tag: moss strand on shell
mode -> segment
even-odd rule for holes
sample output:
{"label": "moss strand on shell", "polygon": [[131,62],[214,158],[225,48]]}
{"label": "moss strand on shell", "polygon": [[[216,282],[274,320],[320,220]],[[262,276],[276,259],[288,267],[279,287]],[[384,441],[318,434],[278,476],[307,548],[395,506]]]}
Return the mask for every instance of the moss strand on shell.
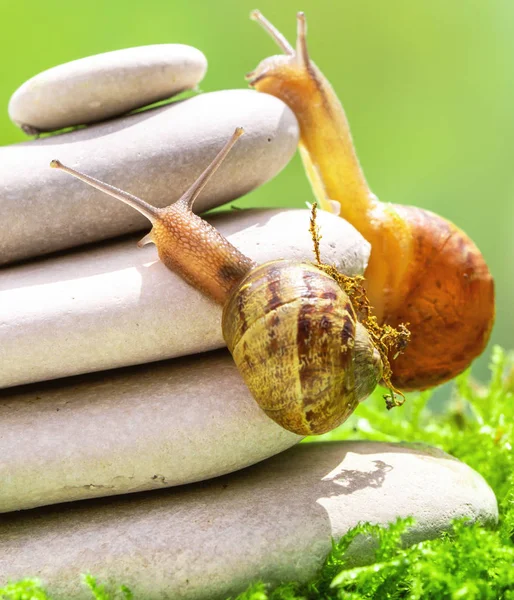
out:
{"label": "moss strand on shell", "polygon": [[347,276],[337,270],[335,266],[322,263],[320,252],[320,246],[321,236],[319,227],[316,222],[317,210],[317,203],[315,202],[311,205],[310,232],[312,237],[316,262],[317,267],[336,281],[341,288],[346,292],[358,316],[359,320],[366,329],[383,362],[383,370],[382,381],[389,390],[389,395],[385,395],[386,407],[390,409],[403,404],[405,400],[404,394],[392,384],[391,379],[393,372],[389,357],[392,356],[393,360],[407,348],[411,335],[407,324],[402,323],[396,328],[386,325],[379,325],[377,318],[373,313],[373,309],[367,296],[364,284],[365,279],[361,276]]}

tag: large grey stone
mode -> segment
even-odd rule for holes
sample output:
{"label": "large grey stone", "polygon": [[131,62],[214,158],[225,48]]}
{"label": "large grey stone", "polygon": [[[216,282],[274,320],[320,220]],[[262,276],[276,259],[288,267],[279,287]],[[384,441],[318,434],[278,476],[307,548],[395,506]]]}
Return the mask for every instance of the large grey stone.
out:
{"label": "large grey stone", "polygon": [[281,428],[260,409],[246,387],[228,351],[214,353],[82,377],[79,381],[63,380],[0,394],[0,513],[67,501],[106,496],[165,487],[202,480],[233,471],[260,461],[293,445],[302,438]]}
{"label": "large grey stone", "polygon": [[[158,260],[155,246],[136,247],[134,239],[86,249],[59,257],[0,270],[0,387],[4,387],[152,361],[214,349],[224,345],[221,329],[221,308],[169,270]],[[233,244],[259,263],[276,258],[313,259],[313,246],[309,230],[309,211],[301,209],[287,211],[271,209],[267,210],[229,211],[215,216],[210,220]],[[317,218],[322,232],[321,250],[323,261],[336,265],[347,274],[363,273],[369,254],[369,245],[346,221],[321,210]],[[114,202],[106,197],[106,204]]]}
{"label": "large grey stone", "polygon": [[[116,499],[105,499],[55,507],[5,516],[0,526],[0,583],[28,576],[39,577],[54,598],[70,600],[91,597],[80,583],[80,573],[91,573],[112,590],[115,584],[129,585],[136,598],[189,600],[226,598],[239,592],[256,579],[276,584],[290,580],[306,581],[316,573],[331,548],[331,542],[363,520],[386,525],[398,517],[414,516],[417,522],[404,538],[407,544],[435,537],[448,528],[452,519],[464,517],[472,521],[493,521],[497,519],[497,506],[494,494],[481,476],[464,464],[434,448],[365,442],[301,444],[267,461],[231,475],[198,484]],[[349,563],[357,565],[372,561],[373,550],[367,539],[357,538],[348,550]]]}
{"label": "large grey stone", "polygon": [[230,137],[236,126],[243,126],[246,132],[197,200],[194,210],[201,212],[241,196],[275,176],[287,163],[295,152],[298,141],[298,127],[296,119],[288,107],[275,97],[248,90],[229,90],[206,94],[69,133],[0,148],[0,264],[6,263],[143,229],[148,225],[146,219],[130,207],[49,167],[50,160],[56,159],[143,198],[154,205],[165,206],[178,199],[205,168]]}
{"label": "large grey stone", "polygon": [[194,88],[203,78],[207,69],[207,61],[202,52],[190,46],[179,44],[159,44],[118,50],[87,57],[56,66],[40,73],[24,83],[14,93],[10,100],[8,109],[11,120],[29,132],[46,131],[108,119],[163,99],[169,98],[184,90]]}

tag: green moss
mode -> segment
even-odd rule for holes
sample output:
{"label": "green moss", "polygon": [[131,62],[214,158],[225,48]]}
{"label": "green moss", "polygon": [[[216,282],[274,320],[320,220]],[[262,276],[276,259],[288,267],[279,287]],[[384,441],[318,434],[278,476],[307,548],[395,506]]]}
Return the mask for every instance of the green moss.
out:
{"label": "green moss", "polygon": [[[500,511],[499,524],[492,526],[455,522],[445,536],[402,549],[401,536],[412,523],[411,519],[399,520],[386,528],[365,524],[357,526],[335,543],[319,573],[312,581],[305,583],[290,582],[273,589],[261,582],[254,583],[236,600],[308,600],[316,598],[350,600],[378,599],[441,600],[514,600],[514,359],[496,348],[493,354],[490,385],[486,388],[478,385],[466,373],[456,380],[454,396],[444,412],[435,410],[428,393],[409,396],[405,404],[388,412],[379,393],[360,405],[353,418],[340,428],[322,437],[327,440],[356,439],[378,440],[426,446],[436,446],[470,465],[484,476],[497,495]],[[359,535],[373,536],[377,541],[375,563],[364,567],[350,568],[345,564],[345,553],[352,540]],[[0,588],[0,599],[5,600],[50,600],[50,596],[34,581],[27,580]],[[92,577],[87,576],[83,579],[96,600],[112,599]],[[132,598],[129,590],[121,587],[115,598]]]}

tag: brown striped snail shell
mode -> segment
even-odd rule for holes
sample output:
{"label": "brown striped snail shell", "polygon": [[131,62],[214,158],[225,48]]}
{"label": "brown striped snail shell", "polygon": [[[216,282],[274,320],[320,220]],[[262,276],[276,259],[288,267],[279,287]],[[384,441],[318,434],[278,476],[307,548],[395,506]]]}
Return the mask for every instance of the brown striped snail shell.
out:
{"label": "brown striped snail shell", "polygon": [[258,403],[269,417],[286,429],[303,435],[324,433],[336,427],[347,419],[359,403],[372,392],[380,380],[382,371],[380,355],[373,345],[364,326],[358,322],[352,305],[347,295],[333,279],[311,264],[285,260],[279,260],[266,263],[251,270],[232,293],[224,307],[222,324],[224,339],[247,385]]}
{"label": "brown striped snail shell", "polygon": [[154,242],[163,263],[200,290],[224,306],[222,321],[223,336],[244,379],[253,396],[269,417],[287,430],[303,435],[324,433],[338,426],[351,414],[359,402],[371,393],[382,377],[382,361],[364,326],[359,322],[348,296],[334,279],[312,264],[286,260],[272,261],[259,266],[242,254],[208,223],[192,212],[193,202],[242,132],[239,127],[211,164],[179,201],[161,210],[129,194],[53,161],[50,166],[61,169],[134,207],[152,222],[152,230],[139,244]]}

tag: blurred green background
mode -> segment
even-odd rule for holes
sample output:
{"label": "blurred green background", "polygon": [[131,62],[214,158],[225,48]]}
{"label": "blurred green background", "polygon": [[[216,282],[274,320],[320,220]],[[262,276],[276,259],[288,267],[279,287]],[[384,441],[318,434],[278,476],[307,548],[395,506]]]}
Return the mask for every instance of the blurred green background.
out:
{"label": "blurred green background", "polygon": [[[10,95],[24,80],[53,65],[92,54],[137,45],[172,42],[188,43],[204,51],[209,61],[209,72],[201,85],[202,91],[246,87],[243,76],[263,58],[277,52],[275,45],[248,16],[251,9],[258,8],[293,41],[296,11],[305,10],[308,21],[308,40],[312,57],[332,83],[345,106],[363,167],[374,192],[383,200],[426,207],[454,221],[476,241],[489,263],[497,284],[497,319],[492,342],[512,349],[514,328],[509,307],[514,303],[512,226],[514,219],[514,119],[512,115],[514,95],[514,0],[341,0],[337,1],[303,0],[230,0],[175,2],[171,0],[60,2],[53,0],[0,0],[2,31],[0,39],[1,72],[0,89],[0,143],[4,145],[27,139],[8,119],[7,106]],[[241,205],[272,205],[302,206],[312,196],[298,155],[276,179],[237,203]],[[485,380],[489,351],[475,365],[475,375]]]}

